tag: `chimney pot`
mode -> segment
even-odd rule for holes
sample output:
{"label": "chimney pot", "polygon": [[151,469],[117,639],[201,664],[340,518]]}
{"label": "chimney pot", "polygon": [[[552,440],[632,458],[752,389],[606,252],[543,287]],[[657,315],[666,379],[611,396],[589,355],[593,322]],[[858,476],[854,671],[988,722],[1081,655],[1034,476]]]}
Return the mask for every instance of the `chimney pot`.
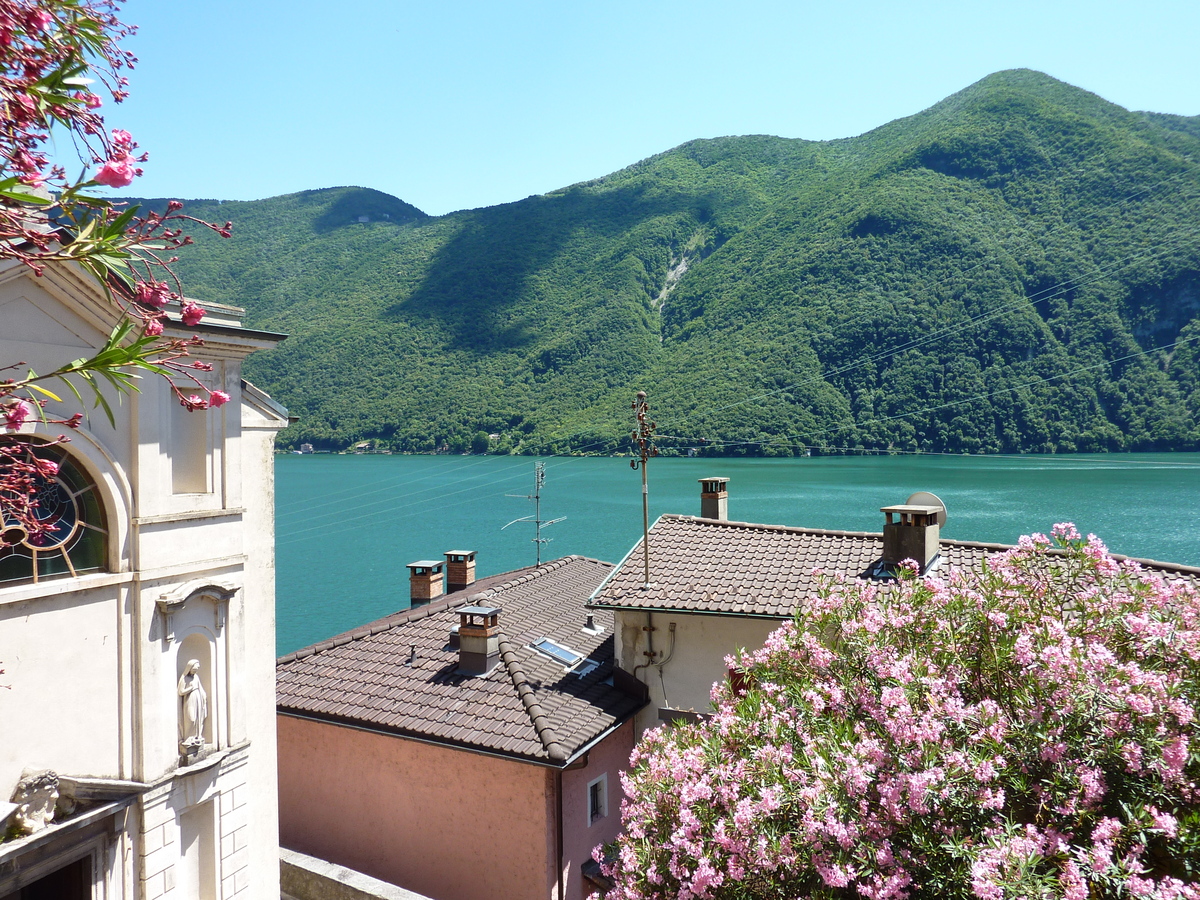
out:
{"label": "chimney pot", "polygon": [[447,591],[453,592],[465,589],[474,583],[476,579],[475,568],[476,551],[470,550],[452,550],[445,552]]}
{"label": "chimney pot", "polygon": [[495,607],[471,605],[457,608],[460,618],[458,630],[459,664],[457,671],[461,674],[478,676],[488,674],[499,661],[499,649],[498,644],[500,631],[498,620],[501,610]]}
{"label": "chimney pot", "polygon": [[730,479],[726,477],[710,477],[698,479],[701,486],[701,508],[700,517],[706,519],[727,520],[728,516],[727,507],[727,500],[728,496],[727,485]]}
{"label": "chimney pot", "polygon": [[407,564],[410,574],[410,604],[414,607],[425,605],[443,594],[444,561],[421,560]]}
{"label": "chimney pot", "polygon": [[938,555],[940,535],[939,514],[944,507],[929,505],[904,504],[880,508],[887,515],[883,531],[883,547],[882,562],[887,566],[895,566],[907,559],[913,559],[919,564],[923,574]]}

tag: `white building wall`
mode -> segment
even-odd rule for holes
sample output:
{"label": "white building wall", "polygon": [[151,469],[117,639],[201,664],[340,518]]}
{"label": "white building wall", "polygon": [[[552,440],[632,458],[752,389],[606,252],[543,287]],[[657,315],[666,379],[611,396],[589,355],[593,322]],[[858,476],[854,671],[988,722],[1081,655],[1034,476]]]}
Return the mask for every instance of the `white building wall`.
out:
{"label": "white building wall", "polygon": [[[616,610],[615,615],[615,636],[618,665],[644,683],[648,689],[650,701],[635,717],[636,736],[659,724],[659,709],[663,707],[701,712],[711,711],[711,685],[728,677],[725,657],[744,649],[754,650],[761,647],[769,634],[782,624],[782,620],[724,615],[699,615],[687,613]],[[644,668],[651,635],[656,662],[663,662],[661,670],[655,664]],[[673,624],[675,629],[673,639],[670,631]]]}
{"label": "white building wall", "polygon": [[[138,799],[115,819],[96,858],[99,898],[275,898],[279,897],[274,686],[273,436],[287,422],[282,410],[254,388],[242,395],[241,362],[250,351],[273,344],[271,337],[229,329],[207,333],[199,357],[215,365],[207,383],[231,394],[232,402],[183,421],[190,440],[203,439],[203,478],[179,481],[172,461],[181,457],[171,431],[181,425],[168,387],[153,375],[140,381],[141,393],[112,403],[117,424],[65,394],[54,413],[66,417],[78,409],[88,417],[68,446],[73,459],[98,484],[110,530],[107,571],[29,583],[0,583],[0,754],[0,800],[6,800],[24,768],[49,768],[64,776],[119,782]],[[23,359],[37,371],[48,371],[99,346],[112,327],[112,309],[84,274],[57,266],[39,280],[26,270],[0,267],[0,364]],[[205,656],[211,743],[200,758],[180,758],[178,677],[191,652]],[[0,895],[21,864],[22,841],[0,843]],[[27,424],[23,430],[54,437],[64,428]]]}

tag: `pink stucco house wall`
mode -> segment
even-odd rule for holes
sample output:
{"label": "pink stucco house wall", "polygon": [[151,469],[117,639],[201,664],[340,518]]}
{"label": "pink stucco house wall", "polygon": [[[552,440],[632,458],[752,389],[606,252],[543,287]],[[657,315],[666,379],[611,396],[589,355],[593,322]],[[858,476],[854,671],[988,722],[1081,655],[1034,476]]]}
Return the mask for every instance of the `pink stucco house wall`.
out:
{"label": "pink stucco house wall", "polygon": [[611,565],[569,556],[538,568],[495,577],[278,660],[278,719],[281,844],[441,900],[582,900],[591,892],[582,872],[594,846],[613,840],[619,831],[620,773],[633,749],[633,715],[644,702],[612,685],[613,641],[611,617],[588,615],[583,603],[611,570]]}

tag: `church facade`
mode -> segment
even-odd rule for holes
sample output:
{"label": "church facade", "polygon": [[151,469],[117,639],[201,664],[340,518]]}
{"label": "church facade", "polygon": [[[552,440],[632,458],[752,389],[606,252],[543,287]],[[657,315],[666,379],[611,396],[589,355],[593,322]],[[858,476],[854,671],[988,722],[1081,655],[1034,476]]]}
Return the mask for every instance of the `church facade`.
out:
{"label": "church facade", "polygon": [[[273,437],[288,422],[286,411],[241,378],[242,361],[254,350],[272,347],[283,336],[240,327],[241,310],[216,305],[199,326],[185,329],[176,313],[166,332],[205,339],[197,355],[215,368],[197,375],[232,399],[222,407],[188,413],[157,374],[139,380],[140,392],[119,399],[109,394],[115,421],[64,392],[55,416],[84,415],[69,441],[36,451],[59,465],[39,488],[39,514],[52,522],[50,535],[24,541],[9,522],[0,567],[0,900],[157,898],[275,898],[279,897],[274,689]],[[49,266],[40,278],[16,262],[0,265],[0,366],[20,362],[42,373],[101,347],[118,319],[113,303],[85,272],[68,264]],[[67,429],[29,420],[16,431],[51,441]]]}

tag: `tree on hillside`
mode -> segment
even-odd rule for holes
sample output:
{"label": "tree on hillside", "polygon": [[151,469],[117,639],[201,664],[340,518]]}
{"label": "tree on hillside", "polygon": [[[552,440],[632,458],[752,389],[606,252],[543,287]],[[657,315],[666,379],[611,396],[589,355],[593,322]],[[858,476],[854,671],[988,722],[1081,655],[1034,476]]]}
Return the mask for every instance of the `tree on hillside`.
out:
{"label": "tree on hillside", "polygon": [[609,898],[977,898],[981,900],[1200,897],[1200,744],[1193,735],[1200,696],[1200,594],[1113,558],[1093,535],[1084,541],[1071,525],[1058,525],[1050,538],[1036,533],[979,572],[903,578],[890,588],[831,578],[761,650],[730,660],[742,677],[714,687],[715,715],[697,725],[647,732],[624,777],[623,832],[604,869],[617,883]]}
{"label": "tree on hillside", "polygon": [[[212,367],[189,356],[202,340],[163,337],[168,307],[190,328],[200,322],[205,310],[185,298],[172,268],[174,251],[192,241],[182,230],[188,224],[203,225],[227,236],[231,225],[211,225],[180,213],[181,204],[173,201],[164,214],[123,207],[92,192],[99,187],[125,188],[139,175],[146,156],[126,130],[107,129],[101,109],[107,99],[119,104],[127,95],[126,73],[137,60],[118,43],[135,30],[118,20],[119,0],[0,0],[0,266],[23,264],[40,276],[47,265],[75,264],[88,271],[107,292],[120,317],[106,344],[91,359],[66,360],[56,371],[35,373],[18,360],[0,360],[0,419],[0,511],[0,543],[37,537],[45,527],[36,514],[35,493],[44,478],[54,475],[57,465],[33,452],[39,442],[23,437],[37,420],[76,428],[83,416],[55,417],[53,403],[61,401],[46,382],[59,381],[82,400],[81,391],[112,417],[104,390],[119,393],[136,390],[136,379],[144,373],[189,378],[195,389],[184,390],[167,378],[182,405],[193,411],[221,405],[229,399],[224,392],[207,388],[196,374]],[[77,179],[68,177],[64,162],[52,160],[47,149],[52,140],[58,146],[75,146],[84,169]]]}

